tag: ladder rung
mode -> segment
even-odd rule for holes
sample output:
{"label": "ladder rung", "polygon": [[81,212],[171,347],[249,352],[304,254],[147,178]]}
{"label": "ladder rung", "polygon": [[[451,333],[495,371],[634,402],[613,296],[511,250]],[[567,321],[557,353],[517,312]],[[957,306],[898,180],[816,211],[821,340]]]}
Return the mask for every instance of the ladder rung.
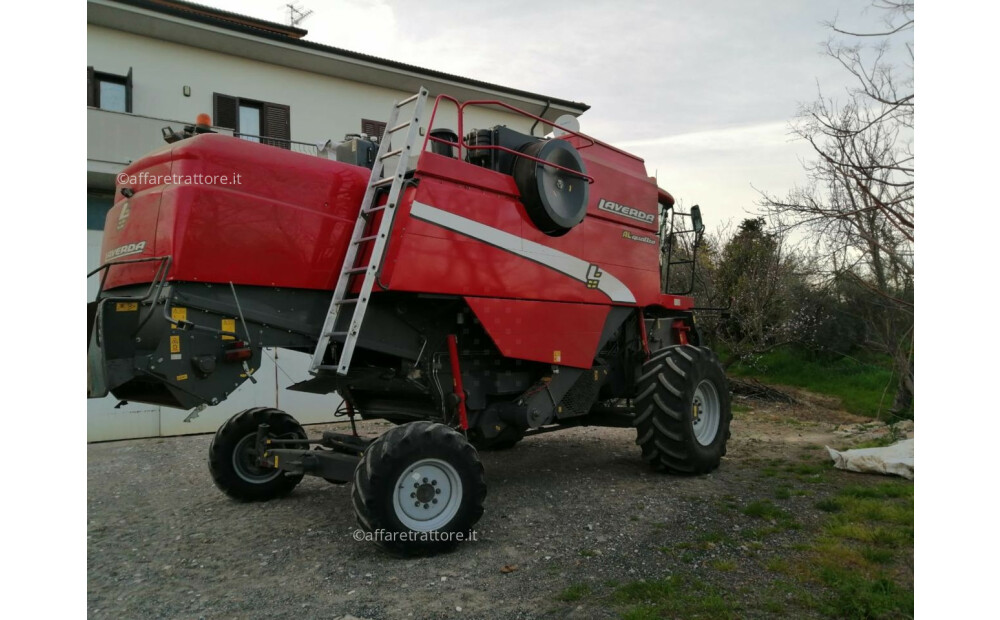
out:
{"label": "ladder rung", "polygon": [[348,299],[344,299],[338,302],[337,301],[338,305],[344,305],[355,304],[359,302],[359,298],[350,298]]}
{"label": "ladder rung", "polygon": [[384,160],[401,154],[404,148],[400,148],[389,152],[381,156],[379,160]]}
{"label": "ladder rung", "polygon": [[365,236],[358,239],[351,243],[355,245],[359,245],[366,242],[371,241],[377,238],[377,235],[372,235],[368,236]]}
{"label": "ladder rung", "polygon": [[395,126],[389,129],[385,133],[384,131],[385,135],[389,135],[407,127],[411,124],[408,120]]}
{"label": "ladder rung", "polygon": [[411,96],[397,103],[395,107],[400,108],[414,101],[420,97],[420,92],[416,94]]}
{"label": "ladder rung", "polygon": [[357,267],[345,270],[341,273],[345,274],[360,273],[365,271],[369,268],[369,264],[365,266]]}
{"label": "ladder rung", "polygon": [[382,205],[380,206],[374,207],[370,209],[364,210],[361,212],[365,215],[371,214],[374,213],[385,210],[386,209],[386,205]]}
{"label": "ladder rung", "polygon": [[392,183],[395,177],[387,177],[371,184],[371,187],[376,188],[384,186]]}
{"label": "ladder rung", "polygon": [[332,332],[328,332],[324,334],[325,337],[344,336],[345,336],[349,333],[345,331],[336,331]]}

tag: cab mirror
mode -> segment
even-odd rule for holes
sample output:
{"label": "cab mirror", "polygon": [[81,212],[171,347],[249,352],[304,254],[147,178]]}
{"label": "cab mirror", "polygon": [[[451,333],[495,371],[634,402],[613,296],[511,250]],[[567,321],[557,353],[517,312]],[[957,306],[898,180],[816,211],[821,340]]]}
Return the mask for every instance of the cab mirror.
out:
{"label": "cab mirror", "polygon": [[691,207],[690,212],[692,227],[695,232],[700,235],[704,231],[705,227],[701,217],[700,208],[697,204]]}

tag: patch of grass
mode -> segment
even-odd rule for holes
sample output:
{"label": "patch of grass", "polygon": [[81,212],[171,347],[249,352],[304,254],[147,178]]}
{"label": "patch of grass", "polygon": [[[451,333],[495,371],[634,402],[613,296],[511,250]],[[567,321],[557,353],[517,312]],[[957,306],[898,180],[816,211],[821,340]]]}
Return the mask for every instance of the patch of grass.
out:
{"label": "patch of grass", "polygon": [[724,560],[720,559],[718,560],[714,560],[710,565],[716,570],[723,572],[731,572],[735,570],[737,566],[735,560]]}
{"label": "patch of grass", "polygon": [[914,609],[913,592],[902,588],[886,575],[878,574],[873,578],[869,576],[837,566],[824,566],[819,573],[820,580],[832,591],[832,595],[820,604],[820,610],[833,617],[842,618],[865,618],[912,617]]}
{"label": "patch of grass", "polygon": [[829,470],[829,467],[823,465],[804,463],[796,463],[785,466],[785,471],[802,476],[813,476],[822,474]]}
{"label": "patch of grass", "polygon": [[583,549],[578,552],[580,556],[585,557],[593,557],[597,555],[595,551],[590,549]]}
{"label": "patch of grass", "polygon": [[622,620],[659,620],[661,617],[658,610],[655,606],[638,606],[630,609],[621,616]]}
{"label": "patch of grass", "polygon": [[891,562],[894,557],[894,553],[888,549],[872,547],[866,547],[861,549],[860,553],[865,560],[873,564],[887,564]]}
{"label": "patch of grass", "polygon": [[744,515],[754,518],[776,520],[787,518],[787,513],[767,500],[755,501],[746,506],[743,510]]}
{"label": "patch of grass", "polygon": [[843,511],[843,506],[840,500],[836,498],[827,498],[816,502],[815,507],[822,511],[832,513]]}
{"label": "patch of grass", "polygon": [[775,489],[773,494],[775,499],[783,500],[791,498],[791,490],[787,487],[779,487]]}
{"label": "patch of grass", "polygon": [[752,411],[752,407],[742,404],[735,403],[731,405],[731,409],[733,413],[744,413]]}
{"label": "patch of grass", "polygon": [[[881,407],[883,413],[894,400],[895,382],[890,381],[892,372],[888,359],[873,356],[854,359],[842,356],[823,355],[795,348],[787,347],[768,352],[751,366],[737,362],[726,371],[735,376],[754,377],[768,382],[798,387],[838,398],[846,410],[854,414],[875,417]],[[882,396],[887,384],[889,388]]]}
{"label": "patch of grass", "polygon": [[883,483],[867,486],[855,485],[846,487],[839,492],[847,497],[880,499],[891,498],[912,498],[913,494],[913,484],[908,483]]}
{"label": "patch of grass", "polygon": [[816,507],[830,514],[806,558],[796,567],[801,571],[803,579],[822,585],[823,589],[809,606],[813,609],[830,617],[867,619],[913,617],[913,588],[892,578],[899,571],[892,568],[900,550],[913,545],[913,517],[912,484],[885,482],[868,486],[856,485],[844,488],[835,496],[817,502]]}
{"label": "patch of grass", "polygon": [[633,620],[642,620],[668,617],[725,619],[737,617],[737,609],[732,607],[729,599],[721,589],[692,577],[677,575],[672,575],[662,579],[627,583],[616,590],[612,596],[617,603],[630,606],[621,617]]}
{"label": "patch of grass", "polygon": [[769,559],[765,567],[770,571],[784,574],[788,574],[790,571],[790,567],[788,561],[783,558],[777,557]]}
{"label": "patch of grass", "polygon": [[591,594],[591,589],[589,585],[585,584],[573,584],[566,588],[555,597],[560,601],[569,602],[577,601]]}
{"label": "patch of grass", "polygon": [[730,541],[728,536],[720,531],[712,531],[700,535],[698,539],[700,543],[712,543],[717,544]]}

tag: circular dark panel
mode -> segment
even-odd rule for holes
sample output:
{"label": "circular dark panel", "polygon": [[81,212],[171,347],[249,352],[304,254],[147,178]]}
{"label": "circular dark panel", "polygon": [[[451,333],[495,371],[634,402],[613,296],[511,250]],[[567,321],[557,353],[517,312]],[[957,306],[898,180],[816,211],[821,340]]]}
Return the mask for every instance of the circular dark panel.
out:
{"label": "circular dark panel", "polygon": [[[521,199],[532,222],[542,231],[551,236],[563,235],[582,221],[585,215],[589,194],[589,185],[586,179],[574,174],[519,156],[514,163],[513,176],[521,194]],[[562,167],[585,174],[586,170],[582,159],[576,149],[565,140],[553,139],[531,143],[521,149],[522,153]]]}

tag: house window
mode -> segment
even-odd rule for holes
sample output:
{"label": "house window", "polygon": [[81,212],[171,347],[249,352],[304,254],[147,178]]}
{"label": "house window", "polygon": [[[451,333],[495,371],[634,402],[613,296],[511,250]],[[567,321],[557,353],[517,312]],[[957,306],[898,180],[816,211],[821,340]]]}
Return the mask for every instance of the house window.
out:
{"label": "house window", "polygon": [[258,142],[287,149],[291,149],[290,138],[290,106],[215,93],[213,104],[214,112],[213,119],[216,126],[232,129],[236,136],[249,141]]}
{"label": "house window", "polygon": [[362,119],[361,128],[361,132],[380,141],[386,128],[386,123],[382,122],[365,119]]}
{"label": "house window", "polygon": [[239,123],[237,123],[240,127],[241,138],[254,142],[260,142],[260,136],[264,133],[260,125],[260,107],[255,105],[251,105],[241,102]]}
{"label": "house window", "polygon": [[132,113],[132,68],[124,76],[94,70],[93,66],[88,66],[88,106],[111,111]]}

